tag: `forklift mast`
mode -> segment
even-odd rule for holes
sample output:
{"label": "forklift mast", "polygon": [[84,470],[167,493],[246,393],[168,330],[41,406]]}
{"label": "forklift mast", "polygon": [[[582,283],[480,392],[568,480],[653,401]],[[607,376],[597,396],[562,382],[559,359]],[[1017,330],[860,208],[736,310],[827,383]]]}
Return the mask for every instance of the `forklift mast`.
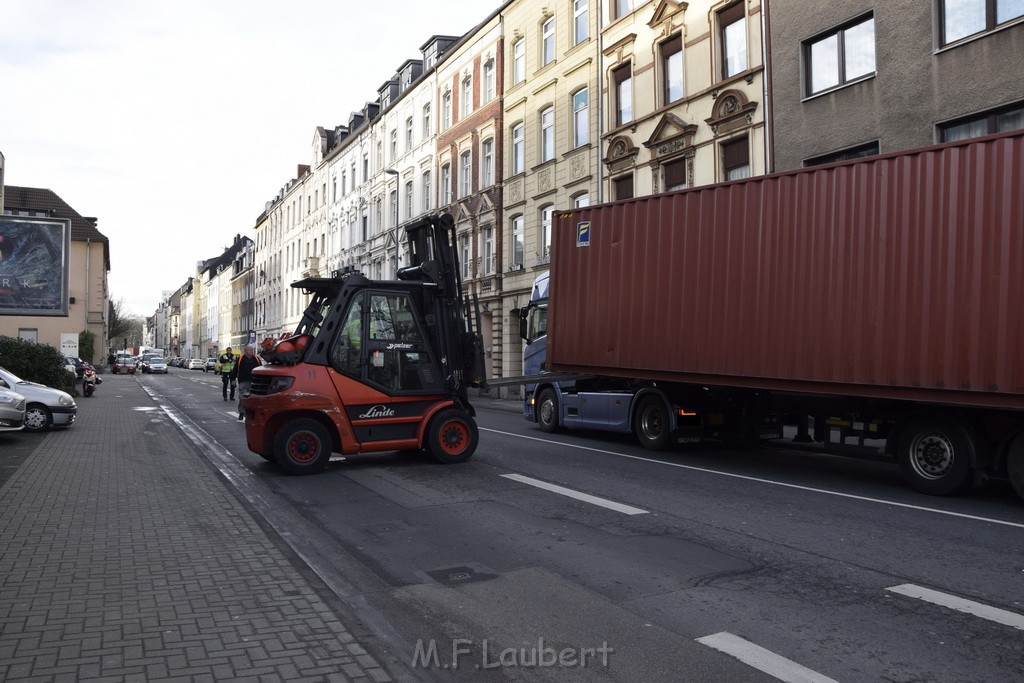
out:
{"label": "forklift mast", "polygon": [[434,299],[434,310],[423,312],[434,347],[439,354],[439,361],[448,386],[468,404],[468,387],[486,388],[483,347],[480,331],[481,322],[478,298],[464,295],[456,245],[455,223],[450,214],[444,213],[426,217],[406,226],[411,265],[397,270],[397,278],[402,281],[418,281],[423,283],[425,299]]}

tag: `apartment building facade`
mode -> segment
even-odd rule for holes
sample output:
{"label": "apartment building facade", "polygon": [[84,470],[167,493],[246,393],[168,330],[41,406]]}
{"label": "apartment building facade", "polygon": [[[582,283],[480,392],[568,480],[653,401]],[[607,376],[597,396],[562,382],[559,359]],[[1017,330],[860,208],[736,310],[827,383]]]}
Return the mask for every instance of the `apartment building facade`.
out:
{"label": "apartment building facade", "polygon": [[836,3],[819,0],[770,0],[766,19],[769,32],[770,101],[773,114],[771,150],[774,171],[917,147],[1024,127],[1024,3],[1004,1],[980,2],[897,0],[885,2],[858,0]]}

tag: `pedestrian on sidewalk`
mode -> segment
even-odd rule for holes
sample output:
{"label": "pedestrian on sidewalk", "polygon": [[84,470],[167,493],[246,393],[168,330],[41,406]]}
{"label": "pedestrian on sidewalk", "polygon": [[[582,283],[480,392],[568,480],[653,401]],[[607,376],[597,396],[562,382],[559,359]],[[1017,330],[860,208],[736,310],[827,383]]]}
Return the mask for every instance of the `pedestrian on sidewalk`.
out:
{"label": "pedestrian on sidewalk", "polygon": [[234,401],[236,388],[237,376],[237,371],[236,358],[230,346],[226,348],[224,354],[219,357],[218,361],[220,374],[222,378],[222,394],[224,402],[229,400],[229,387],[230,389],[230,400]]}
{"label": "pedestrian on sidewalk", "polygon": [[241,421],[244,419],[243,401],[244,397],[248,392],[252,381],[252,370],[262,365],[261,359],[255,355],[255,348],[251,345],[247,345],[244,351],[244,355],[239,359],[237,372],[238,386],[238,420]]}

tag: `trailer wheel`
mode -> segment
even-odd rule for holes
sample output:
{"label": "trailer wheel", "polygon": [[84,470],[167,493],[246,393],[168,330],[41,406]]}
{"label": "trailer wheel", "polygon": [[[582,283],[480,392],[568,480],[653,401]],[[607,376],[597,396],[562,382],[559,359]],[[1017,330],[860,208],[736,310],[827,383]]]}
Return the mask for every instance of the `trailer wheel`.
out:
{"label": "trailer wheel", "polygon": [[315,420],[308,418],[300,418],[288,422],[278,432],[274,440],[274,448],[275,460],[286,473],[296,475],[312,474],[320,472],[329,461],[332,449],[331,439],[325,427]]}
{"label": "trailer wheel", "polygon": [[972,463],[975,453],[974,444],[965,429],[955,421],[925,418],[916,418],[907,422],[902,429],[897,448],[898,461],[905,478],[912,488],[924,494],[943,496],[960,492],[967,488],[973,480]]}
{"label": "trailer wheel", "polygon": [[427,430],[425,448],[438,461],[444,464],[454,464],[464,462],[471,458],[478,444],[479,434],[475,421],[467,412],[457,409],[445,409],[433,417]]}
{"label": "trailer wheel", "polygon": [[656,396],[647,396],[641,400],[637,408],[634,419],[634,429],[641,445],[648,450],[661,450],[668,446],[670,439],[670,420],[667,408],[662,400]]}
{"label": "trailer wheel", "polygon": [[1016,436],[1008,452],[1007,467],[1010,480],[1015,491],[1020,498],[1024,499],[1024,432]]}
{"label": "trailer wheel", "polygon": [[554,433],[559,430],[558,409],[557,397],[554,390],[549,388],[543,390],[540,394],[537,403],[537,420],[541,430],[547,433]]}

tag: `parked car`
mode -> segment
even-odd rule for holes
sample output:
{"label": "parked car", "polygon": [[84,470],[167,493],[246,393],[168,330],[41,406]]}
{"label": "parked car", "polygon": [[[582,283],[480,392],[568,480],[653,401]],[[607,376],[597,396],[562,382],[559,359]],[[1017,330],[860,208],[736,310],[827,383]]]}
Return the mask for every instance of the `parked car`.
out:
{"label": "parked car", "polygon": [[0,366],[0,387],[11,389],[25,397],[27,402],[24,426],[27,431],[41,431],[53,426],[70,426],[77,416],[77,406],[73,397],[67,393],[44,385],[25,381]]}
{"label": "parked car", "polygon": [[199,358],[193,358],[188,361],[187,369],[204,369],[206,364],[204,360]]}
{"label": "parked car", "polygon": [[163,357],[152,356],[146,362],[146,369],[143,371],[153,374],[168,374],[168,366],[166,361]]}
{"label": "parked car", "polygon": [[65,357],[65,368],[69,365],[73,366],[77,381],[81,379],[85,369],[89,364],[84,361],[83,359],[75,357]]}
{"label": "parked car", "polygon": [[133,358],[126,356],[122,356],[117,359],[112,370],[116,374],[135,374],[137,367]]}
{"label": "parked car", "polygon": [[0,388],[0,432],[7,431],[15,431],[23,429],[25,422],[27,401],[24,396],[6,388]]}
{"label": "parked car", "polygon": [[65,357],[64,362],[65,371],[66,370],[77,378],[77,367],[75,363],[73,358]]}
{"label": "parked car", "polygon": [[218,364],[217,360],[211,357],[206,359],[205,364],[203,368],[205,372],[212,370],[216,371],[218,368]]}

